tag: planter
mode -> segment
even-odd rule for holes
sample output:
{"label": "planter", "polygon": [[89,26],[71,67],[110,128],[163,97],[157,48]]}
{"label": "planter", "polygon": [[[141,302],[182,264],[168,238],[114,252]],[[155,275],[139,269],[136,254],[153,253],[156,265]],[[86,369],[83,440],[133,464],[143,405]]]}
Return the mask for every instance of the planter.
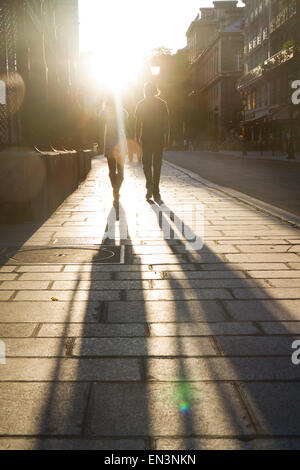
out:
{"label": "planter", "polygon": [[40,221],[46,218],[77,188],[80,181],[84,180],[90,170],[92,151],[74,152],[48,152],[42,153],[30,151],[15,151],[9,150],[0,152],[0,223],[16,223]]}

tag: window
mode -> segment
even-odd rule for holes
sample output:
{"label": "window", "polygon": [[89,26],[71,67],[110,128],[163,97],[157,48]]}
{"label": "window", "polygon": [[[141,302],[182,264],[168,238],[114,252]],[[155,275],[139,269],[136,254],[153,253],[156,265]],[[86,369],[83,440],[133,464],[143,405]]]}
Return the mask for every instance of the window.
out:
{"label": "window", "polygon": [[252,100],[251,98],[252,104],[252,109],[255,109],[256,107],[256,90],[253,90],[252,93]]}
{"label": "window", "polygon": [[241,51],[238,50],[235,55],[235,70],[239,71],[242,70],[242,56]]}
{"label": "window", "polygon": [[261,86],[257,91],[257,107],[260,108],[262,104],[261,97],[262,99],[262,91]]}

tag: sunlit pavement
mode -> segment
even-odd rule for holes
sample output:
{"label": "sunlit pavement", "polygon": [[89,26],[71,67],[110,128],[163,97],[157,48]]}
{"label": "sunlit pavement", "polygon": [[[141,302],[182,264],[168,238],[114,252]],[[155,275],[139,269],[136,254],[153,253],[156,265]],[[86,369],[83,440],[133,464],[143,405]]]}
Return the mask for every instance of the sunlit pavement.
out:
{"label": "sunlit pavement", "polygon": [[[292,363],[292,342],[300,336],[300,238],[299,229],[202,183],[167,164],[163,168],[162,189],[163,206],[149,206],[144,199],[144,179],[139,164],[127,165],[122,191],[119,217],[128,227],[128,235],[120,233],[120,222],[113,220],[112,199],[105,159],[97,158],[87,181],[41,226],[3,226],[0,237],[2,264],[0,270],[0,331],[6,351],[6,364],[0,364],[0,448],[105,449],[227,449],[300,448],[299,390],[300,366]],[[205,219],[202,248],[175,235],[181,219],[194,233],[202,235],[202,213]],[[108,220],[111,238],[104,241]]]}

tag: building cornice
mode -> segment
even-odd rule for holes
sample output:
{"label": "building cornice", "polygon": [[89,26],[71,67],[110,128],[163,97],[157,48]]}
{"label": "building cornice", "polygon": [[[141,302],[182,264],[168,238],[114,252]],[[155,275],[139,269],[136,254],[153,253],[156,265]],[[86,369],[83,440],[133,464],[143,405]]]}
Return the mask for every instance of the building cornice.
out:
{"label": "building cornice", "polygon": [[200,28],[200,27],[216,25],[218,24],[218,21],[214,20],[204,20],[198,19],[200,20],[194,20],[190,25],[186,33],[187,38],[189,35],[195,27]]}
{"label": "building cornice", "polygon": [[240,91],[254,84],[259,80],[264,78],[267,74],[274,71],[274,70],[278,71],[278,68],[289,62],[298,58],[300,54],[300,50],[299,46],[292,46],[286,50],[280,51],[253,69],[249,71],[246,75],[243,75],[239,81],[238,88]]}
{"label": "building cornice", "polygon": [[198,55],[196,59],[194,59],[191,65],[195,65],[206,55],[210,52],[210,51],[216,44],[221,38],[223,36],[230,35],[239,35],[243,40],[243,33],[242,31],[238,31],[228,32],[220,31],[214,41],[205,49]]}
{"label": "building cornice", "polygon": [[242,72],[240,71],[234,71],[230,72],[224,72],[216,74],[213,78],[204,85],[197,90],[196,90],[198,94],[200,94],[206,91],[213,86],[219,81],[226,78],[234,78],[238,79],[241,76]]}

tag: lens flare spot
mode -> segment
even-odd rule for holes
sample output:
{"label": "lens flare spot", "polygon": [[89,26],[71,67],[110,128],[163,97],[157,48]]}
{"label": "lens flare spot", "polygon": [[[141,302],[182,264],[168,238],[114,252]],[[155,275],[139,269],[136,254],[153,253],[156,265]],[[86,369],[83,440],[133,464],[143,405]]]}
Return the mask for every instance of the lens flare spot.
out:
{"label": "lens flare spot", "polygon": [[177,384],[175,391],[174,392],[174,398],[178,406],[181,413],[186,414],[190,411],[192,400],[192,394],[191,389],[188,383],[181,381]]}
{"label": "lens flare spot", "polygon": [[25,85],[23,80],[19,73],[15,71],[11,71],[6,74],[0,75],[0,101],[2,105],[6,106],[6,111],[9,116],[12,116],[18,112],[22,105],[25,95]]}
{"label": "lens flare spot", "polygon": [[181,401],[183,402],[180,402],[179,407],[181,412],[185,414],[188,413],[188,412],[190,409],[189,403],[185,401]]}

